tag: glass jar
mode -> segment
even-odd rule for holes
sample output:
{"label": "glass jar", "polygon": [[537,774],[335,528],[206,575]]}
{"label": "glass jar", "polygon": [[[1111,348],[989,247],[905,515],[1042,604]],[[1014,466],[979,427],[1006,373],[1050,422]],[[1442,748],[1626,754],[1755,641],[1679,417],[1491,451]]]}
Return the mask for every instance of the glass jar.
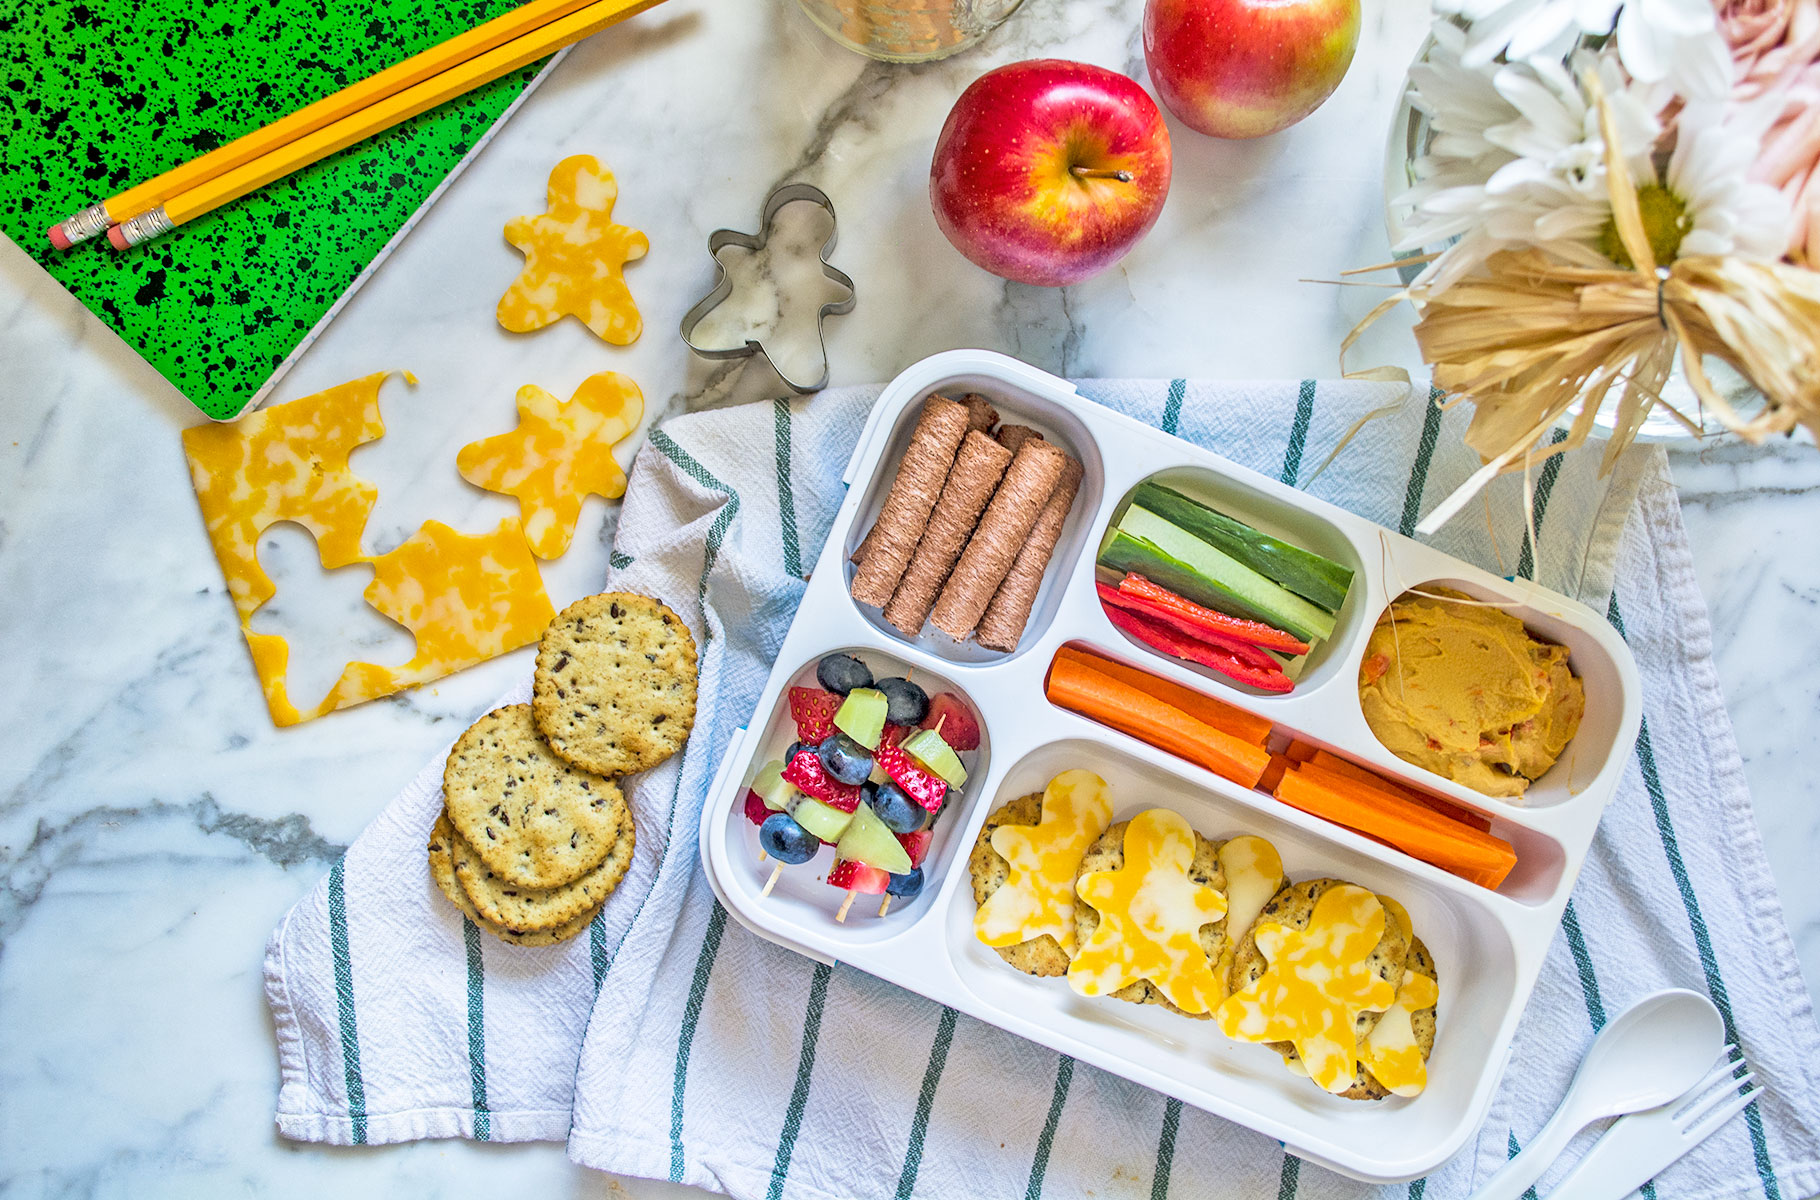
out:
{"label": "glass jar", "polygon": [[1023,0],[798,0],[802,8],[822,31],[845,47],[879,60],[895,62],[920,62],[942,58],[976,44],[1011,15]]}

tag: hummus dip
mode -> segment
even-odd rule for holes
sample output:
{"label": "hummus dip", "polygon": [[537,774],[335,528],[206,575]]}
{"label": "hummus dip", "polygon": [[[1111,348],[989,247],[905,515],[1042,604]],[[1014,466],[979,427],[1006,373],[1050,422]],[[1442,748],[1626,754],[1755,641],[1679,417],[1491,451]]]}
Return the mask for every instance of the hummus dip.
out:
{"label": "hummus dip", "polygon": [[[1518,797],[1554,764],[1579,727],[1585,704],[1582,682],[1569,670],[1567,648],[1535,639],[1519,620],[1502,610],[1407,593],[1390,605],[1370,635],[1358,680],[1363,717],[1377,737],[1396,757],[1492,797]],[[1436,591],[1465,601],[1464,595]]]}

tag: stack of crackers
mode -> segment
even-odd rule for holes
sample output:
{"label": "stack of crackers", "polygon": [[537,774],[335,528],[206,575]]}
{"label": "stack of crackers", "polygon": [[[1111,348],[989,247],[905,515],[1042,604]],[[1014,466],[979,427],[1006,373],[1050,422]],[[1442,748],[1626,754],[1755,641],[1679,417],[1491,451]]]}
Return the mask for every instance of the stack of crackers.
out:
{"label": "stack of crackers", "polygon": [[457,740],[444,765],[444,807],[427,844],[431,876],[447,899],[480,929],[513,944],[532,946],[559,943],[582,932],[620,883],[633,859],[635,819],[617,779],[658,765],[683,746],[693,725],[697,689],[697,649],[683,620],[658,600],[630,593],[605,593],[578,601],[556,616],[541,636],[532,703],[501,707],[482,716]]}

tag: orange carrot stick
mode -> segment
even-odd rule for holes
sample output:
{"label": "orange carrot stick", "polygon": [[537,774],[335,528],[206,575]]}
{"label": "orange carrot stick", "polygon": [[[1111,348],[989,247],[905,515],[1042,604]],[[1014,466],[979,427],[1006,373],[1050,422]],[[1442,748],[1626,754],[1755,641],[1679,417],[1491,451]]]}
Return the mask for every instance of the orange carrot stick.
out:
{"label": "orange carrot stick", "polygon": [[1309,761],[1320,751],[1312,744],[1292,739],[1284,754],[1293,762],[1301,763]]}
{"label": "orange carrot stick", "polygon": [[1273,793],[1283,802],[1311,814],[1386,841],[1403,852],[1493,890],[1500,885],[1517,863],[1515,853],[1509,842],[1444,817],[1430,809],[1387,794],[1367,795],[1332,785],[1336,777],[1301,767],[1287,771]]}
{"label": "orange carrot stick", "polygon": [[1262,746],[1272,728],[1271,721],[1149,672],[1073,646],[1065,646],[1057,652],[1057,662],[1065,659],[1079,663],[1101,674],[1126,684],[1161,700],[1202,722],[1222,730],[1243,741]]}
{"label": "orange carrot stick", "polygon": [[1427,794],[1401,784],[1364,767],[1341,758],[1324,750],[1317,750],[1307,762],[1311,766],[1351,779],[1363,786],[1392,794],[1405,800],[1431,808],[1445,816],[1486,832],[1492,827],[1490,818],[1440,797]]}
{"label": "orange carrot stick", "polygon": [[1198,765],[1250,789],[1256,785],[1271,757],[1263,748],[1206,723],[1164,701],[1073,658],[1057,657],[1049,673],[1045,692],[1051,701]]}
{"label": "orange carrot stick", "polygon": [[1279,754],[1272,754],[1257,785],[1258,789],[1273,794],[1276,787],[1291,764],[1289,759]]}

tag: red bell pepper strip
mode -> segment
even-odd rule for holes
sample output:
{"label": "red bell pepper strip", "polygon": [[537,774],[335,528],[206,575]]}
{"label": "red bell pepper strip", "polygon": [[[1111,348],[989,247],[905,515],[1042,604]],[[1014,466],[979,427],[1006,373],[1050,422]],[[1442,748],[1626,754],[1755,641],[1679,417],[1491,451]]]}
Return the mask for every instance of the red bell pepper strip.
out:
{"label": "red bell pepper strip", "polygon": [[1279,665],[1265,650],[1253,643],[1226,634],[1210,631],[1167,610],[1133,597],[1106,583],[1100,582],[1095,584],[1103,604],[1122,609],[1168,626],[1185,636],[1225,650],[1239,660],[1262,670],[1280,669]]}
{"label": "red bell pepper strip", "polygon": [[1107,615],[1114,625],[1145,644],[1167,655],[1209,667],[1237,681],[1267,692],[1286,693],[1293,689],[1293,683],[1278,667],[1266,670],[1242,661],[1222,648],[1189,638],[1159,621],[1121,609],[1107,609]]}
{"label": "red bell pepper strip", "polygon": [[1211,633],[1218,633],[1290,655],[1300,655],[1309,652],[1309,644],[1265,623],[1238,618],[1200,606],[1134,573],[1128,573],[1119,583],[1117,590],[1135,599],[1147,602],[1155,608],[1165,609]]}

